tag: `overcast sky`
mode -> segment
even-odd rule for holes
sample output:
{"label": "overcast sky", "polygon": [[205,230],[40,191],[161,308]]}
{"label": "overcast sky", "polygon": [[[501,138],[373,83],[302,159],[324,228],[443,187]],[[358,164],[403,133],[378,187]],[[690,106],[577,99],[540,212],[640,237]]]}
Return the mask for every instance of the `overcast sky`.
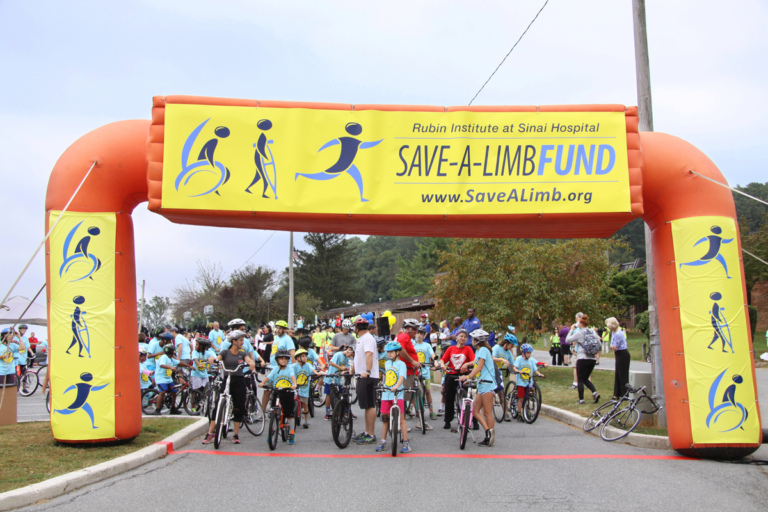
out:
{"label": "overcast sky", "polygon": [[[387,2],[315,1],[262,2],[255,0],[40,1],[0,0],[0,170],[4,192],[0,292],[3,296],[44,236],[44,197],[49,174],[59,156],[80,136],[105,124],[126,119],[149,119],[152,96],[179,94],[272,100],[445,105],[467,105],[543,4],[544,0],[465,1],[391,0]],[[685,138],[711,157],[732,185],[765,180],[765,84],[768,77],[768,3],[761,1],[649,0],[647,14],[655,130]],[[475,101],[475,105],[636,104],[635,73],[631,0],[551,0],[520,44]],[[147,295],[172,295],[173,288],[195,274],[196,259],[220,262],[227,275],[244,263],[273,232],[174,225],[141,205],[134,212],[138,280],[147,279]],[[288,233],[278,232],[251,262],[280,269],[287,265]],[[13,294],[31,297],[44,282],[44,258],[41,252]],[[296,246],[304,248],[300,233]],[[157,253],[160,246],[173,249]]]}

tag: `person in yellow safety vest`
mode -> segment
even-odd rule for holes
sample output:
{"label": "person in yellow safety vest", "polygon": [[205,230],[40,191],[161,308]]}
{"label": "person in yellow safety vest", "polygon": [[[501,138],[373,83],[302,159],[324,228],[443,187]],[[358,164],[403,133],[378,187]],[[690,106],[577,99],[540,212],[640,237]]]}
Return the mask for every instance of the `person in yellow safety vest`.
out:
{"label": "person in yellow safety vest", "polygon": [[552,355],[552,364],[553,366],[562,364],[562,357],[560,343],[560,338],[558,334],[558,329],[555,328],[552,335],[550,339],[550,355]]}

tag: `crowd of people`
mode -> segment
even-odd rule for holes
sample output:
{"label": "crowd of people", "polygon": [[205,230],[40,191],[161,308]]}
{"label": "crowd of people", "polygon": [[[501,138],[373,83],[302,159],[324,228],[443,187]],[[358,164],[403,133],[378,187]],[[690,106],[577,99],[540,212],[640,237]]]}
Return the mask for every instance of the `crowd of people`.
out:
{"label": "crowd of people", "polygon": [[23,323],[14,328],[5,328],[0,331],[0,387],[15,385],[17,376],[21,375],[35,363],[37,351],[46,354],[46,365],[48,361],[48,341],[36,339],[34,331],[27,334],[28,326]]}

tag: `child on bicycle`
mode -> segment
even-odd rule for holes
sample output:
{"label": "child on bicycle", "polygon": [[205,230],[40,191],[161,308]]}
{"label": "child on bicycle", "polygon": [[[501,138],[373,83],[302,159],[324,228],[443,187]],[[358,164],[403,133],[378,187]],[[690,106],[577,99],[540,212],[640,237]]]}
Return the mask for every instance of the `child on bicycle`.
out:
{"label": "child on bicycle", "polygon": [[[280,402],[286,424],[292,424],[291,420],[294,418],[294,392],[297,388],[297,383],[295,373],[293,368],[289,363],[291,359],[290,352],[286,349],[279,349],[275,354],[275,360],[278,366],[272,369],[267,378],[258,385],[263,388],[268,383],[272,385]],[[295,440],[295,431],[291,428],[288,440],[288,444],[294,444]]]}
{"label": "child on bicycle", "polygon": [[311,375],[323,375],[320,373],[316,372],[313,365],[308,362],[308,353],[305,349],[301,348],[294,353],[294,357],[297,362],[292,365],[295,374],[299,397],[302,409],[302,411],[296,411],[296,414],[304,414],[303,429],[309,429],[309,404]]}
{"label": "child on bicycle", "polygon": [[[156,362],[155,380],[159,390],[154,413],[160,416],[166,393],[171,393],[172,399],[172,403],[176,404],[176,398],[177,390],[174,384],[173,377],[177,370],[177,365],[189,366],[175,358],[176,347],[171,343],[166,343],[163,348],[164,354],[159,357]],[[171,415],[179,415],[183,413],[176,407],[172,407],[170,411]]]}
{"label": "child on bicycle", "polygon": [[[417,355],[419,363],[422,364],[421,375],[425,388],[425,398],[429,409],[430,419],[435,420],[437,417],[433,409],[431,389],[431,378],[432,362],[435,356],[434,351],[430,343],[426,341],[426,328],[421,324],[417,329],[416,341],[414,345]],[[427,431],[433,429],[425,422]],[[417,428],[420,428],[420,424],[417,424]]]}
{"label": "child on bicycle", "polygon": [[340,379],[334,375],[341,372],[345,372],[349,371],[350,359],[354,357],[354,349],[350,346],[342,346],[333,356],[329,363],[329,368],[326,374],[325,384],[326,402],[326,409],[325,420],[331,420],[330,402],[331,386],[338,386],[338,391],[341,392],[341,387],[342,383]]}
{"label": "child on bicycle", "polygon": [[498,385],[492,353],[488,342],[489,334],[480,328],[470,333],[475,349],[475,359],[476,365],[469,375],[461,376],[459,380],[464,381],[480,376],[477,385],[477,392],[473,404],[473,414],[485,431],[485,439],[477,444],[489,447],[493,446],[495,441],[495,425],[493,412],[494,402],[493,396]]}
{"label": "child on bicycle", "polygon": [[213,349],[210,341],[206,338],[198,337],[195,341],[195,350],[191,353],[193,369],[191,373],[191,381],[190,386],[192,390],[203,388],[208,384],[209,378],[208,368],[217,355]]}
{"label": "child on bicycle", "polygon": [[139,351],[140,361],[139,367],[140,383],[140,388],[142,391],[149,388],[152,384],[151,379],[152,375],[154,372],[150,370],[147,365],[147,356],[148,354],[146,349],[142,347]]}
{"label": "child on bicycle", "polygon": [[376,451],[380,452],[387,449],[386,441],[389,428],[390,413],[396,399],[400,412],[400,428],[403,438],[403,446],[400,453],[408,453],[412,451],[409,445],[407,426],[404,413],[404,384],[407,374],[407,368],[404,362],[398,359],[402,348],[398,341],[388,342],[385,348],[388,359],[385,365],[383,380],[384,387],[382,391],[381,400],[382,435],[380,444],[376,447]]}
{"label": "child on bicycle", "polygon": [[[537,360],[532,357],[533,346],[525,342],[521,347],[522,355],[518,356],[515,361],[512,368],[513,373],[516,374],[516,382],[518,403],[521,404],[527,390],[532,385],[531,378],[531,374],[541,378],[545,377],[537,371],[539,364]],[[518,415],[518,421],[523,421],[522,415]],[[542,366],[547,367],[547,363],[542,363]]]}

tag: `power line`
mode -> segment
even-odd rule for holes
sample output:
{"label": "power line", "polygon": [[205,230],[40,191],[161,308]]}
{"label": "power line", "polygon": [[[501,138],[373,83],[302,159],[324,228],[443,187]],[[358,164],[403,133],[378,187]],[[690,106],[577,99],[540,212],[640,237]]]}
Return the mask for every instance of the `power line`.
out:
{"label": "power line", "polygon": [[269,241],[274,235],[277,231],[273,231],[272,233],[262,245],[236,270],[239,270],[249,262]]}
{"label": "power line", "polygon": [[546,0],[546,1],[522,34],[517,41],[503,59],[490,76],[478,91],[469,103],[470,106],[480,93],[493,77],[498,70],[502,65],[528,31],[532,25],[546,6],[550,0]]}

